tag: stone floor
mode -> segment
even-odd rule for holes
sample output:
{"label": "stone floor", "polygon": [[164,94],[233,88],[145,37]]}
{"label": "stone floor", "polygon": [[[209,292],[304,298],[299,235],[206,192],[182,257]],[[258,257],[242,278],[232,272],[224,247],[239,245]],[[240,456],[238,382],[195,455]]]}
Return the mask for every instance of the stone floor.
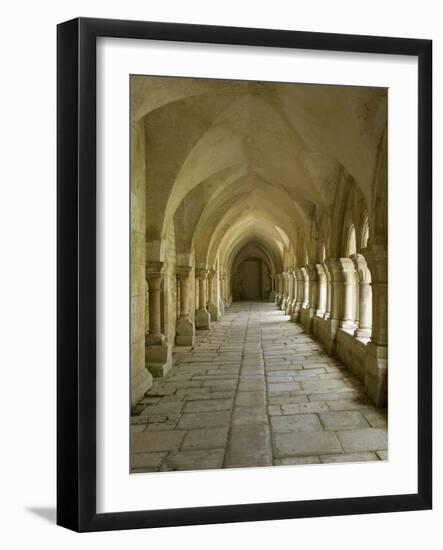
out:
{"label": "stone floor", "polygon": [[194,348],[175,348],[174,367],[166,378],[155,380],[153,386],[133,412],[131,419],[131,472],[142,472],[344,462],[387,460],[387,418],[385,410],[375,409],[366,397],[359,381],[340,363],[323,352],[318,345],[272,303],[233,303],[219,322],[213,324],[212,331],[198,331]]}

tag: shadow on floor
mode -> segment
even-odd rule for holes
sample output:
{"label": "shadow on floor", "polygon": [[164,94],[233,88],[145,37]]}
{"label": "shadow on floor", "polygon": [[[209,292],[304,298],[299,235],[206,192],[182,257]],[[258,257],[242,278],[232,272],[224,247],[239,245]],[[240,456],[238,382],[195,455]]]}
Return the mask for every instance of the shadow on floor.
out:
{"label": "shadow on floor", "polygon": [[56,507],[26,507],[26,510],[30,513],[35,515],[50,523],[55,524],[56,522]]}

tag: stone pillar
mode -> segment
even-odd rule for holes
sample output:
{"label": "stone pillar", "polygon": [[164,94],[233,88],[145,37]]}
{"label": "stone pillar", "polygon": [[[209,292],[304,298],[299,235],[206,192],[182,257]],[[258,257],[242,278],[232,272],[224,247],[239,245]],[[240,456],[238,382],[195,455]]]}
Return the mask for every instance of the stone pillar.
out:
{"label": "stone pillar", "polygon": [[292,306],[293,294],[293,277],[292,270],[288,268],[287,275],[287,297],[285,305],[285,312],[287,315],[291,315]]}
{"label": "stone pillar", "polygon": [[322,317],[324,316],[326,310],[327,290],[327,281],[326,274],[324,268],[322,264],[316,264],[316,267],[318,279],[318,285],[317,292],[318,290],[317,303],[317,308],[315,312],[316,315]]}
{"label": "stone pillar", "polygon": [[216,321],[220,318],[218,305],[214,296],[214,281],[216,281],[215,274],[216,276],[216,271],[212,268],[208,273],[208,298],[207,309],[210,314],[211,321]]}
{"label": "stone pillar", "polygon": [[189,266],[176,266],[177,278],[179,284],[180,302],[180,315],[177,321],[176,328],[176,337],[175,341],[177,346],[193,346],[195,339],[195,329],[194,324],[191,318],[190,304],[191,292],[191,281],[190,274],[193,269]]}
{"label": "stone pillar", "polygon": [[371,274],[372,298],[372,332],[371,339],[367,346],[367,354],[365,366],[365,385],[369,395],[377,407],[385,407],[387,402],[388,340],[388,306],[387,283],[388,266],[387,253],[387,245],[373,245],[364,251]]}
{"label": "stone pillar", "polygon": [[195,325],[197,329],[210,329],[211,327],[210,314],[206,308],[207,298],[207,292],[206,285],[208,273],[208,269],[201,268],[196,270],[196,274],[198,281],[199,298],[198,303],[198,308],[195,315]]}
{"label": "stone pillar", "polygon": [[342,284],[343,290],[342,294],[343,298],[342,307],[342,314],[340,320],[340,327],[345,329],[354,331],[356,327],[355,316],[355,305],[356,283],[356,273],[353,261],[349,258],[340,258],[339,260],[342,273]]}
{"label": "stone pillar", "polygon": [[303,278],[303,298],[302,309],[307,309],[309,306],[309,277],[308,273],[307,266],[305,266],[301,268],[301,270]]}
{"label": "stone pillar", "polygon": [[358,326],[354,333],[356,337],[366,342],[371,337],[372,327],[372,299],[371,276],[365,258],[362,254],[355,254],[350,257],[353,262],[359,278],[359,315]]}
{"label": "stone pillar", "polygon": [[292,270],[289,270],[289,299],[286,310],[286,313],[292,318],[295,303],[296,291],[296,278],[295,274],[294,269],[290,269]]}
{"label": "stone pillar", "polygon": [[326,292],[325,311],[323,317],[325,320],[329,319],[331,312],[331,276],[328,268],[325,262],[324,262],[320,265],[322,265],[326,278]]}
{"label": "stone pillar", "polygon": [[280,273],[276,275],[277,279],[277,294],[276,303],[278,307],[280,307],[282,300],[283,296],[282,295],[282,274]]}
{"label": "stone pillar", "polygon": [[275,279],[275,275],[270,275],[271,283],[271,290],[269,294],[268,300],[274,302],[275,302],[276,298]]}
{"label": "stone pillar", "polygon": [[304,283],[304,279],[303,274],[301,268],[295,268],[294,271],[295,272],[297,289],[295,303],[291,317],[291,321],[297,322],[300,318],[300,312],[302,305],[304,301],[304,290],[305,288]]}
{"label": "stone pillar", "polygon": [[287,285],[288,281],[287,272],[283,272],[282,275],[282,294],[281,298],[280,309],[285,312],[287,297]]}
{"label": "stone pillar", "polygon": [[298,291],[297,278],[296,270],[295,268],[291,270],[292,284],[292,297],[290,311],[291,321],[294,321],[294,313],[296,309]]}
{"label": "stone pillar", "polygon": [[219,308],[220,316],[224,316],[225,300],[224,291],[223,287],[224,283],[224,274],[221,272],[219,272]]}
{"label": "stone pillar", "polygon": [[343,275],[341,267],[340,260],[336,258],[328,258],[325,262],[326,267],[330,277],[330,288],[331,292],[330,303],[330,312],[329,317],[327,320],[327,330],[325,334],[325,347],[328,354],[333,356],[335,353],[335,341],[337,330],[340,325],[342,317],[343,283]]}
{"label": "stone pillar", "polygon": [[306,270],[308,277],[308,287],[309,291],[308,308],[307,322],[306,329],[308,333],[312,332],[312,325],[314,316],[318,308],[318,274],[316,264],[309,264],[306,266]]}
{"label": "stone pillar", "polygon": [[148,262],[146,266],[146,275],[149,291],[149,331],[146,337],[145,359],[146,367],[154,377],[159,377],[164,376],[168,373],[172,366],[172,352],[171,347],[161,329],[161,285],[163,277],[163,270],[164,266],[163,262]]}

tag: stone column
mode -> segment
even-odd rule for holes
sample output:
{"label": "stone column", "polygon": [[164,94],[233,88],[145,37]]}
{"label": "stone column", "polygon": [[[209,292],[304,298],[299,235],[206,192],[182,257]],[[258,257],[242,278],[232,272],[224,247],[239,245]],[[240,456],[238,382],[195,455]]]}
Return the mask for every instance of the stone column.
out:
{"label": "stone column", "polygon": [[149,331],[146,337],[145,359],[146,367],[154,377],[159,377],[164,376],[168,373],[172,366],[172,352],[171,347],[161,329],[161,286],[164,266],[163,262],[148,262],[146,266],[146,275],[149,291]]}
{"label": "stone column", "polygon": [[302,309],[307,309],[309,306],[309,277],[308,273],[307,266],[305,266],[301,268],[301,270],[303,278],[303,298]]}
{"label": "stone column", "polygon": [[277,292],[276,303],[278,307],[280,307],[282,299],[282,274],[280,273],[276,275],[277,281]]}
{"label": "stone column", "polygon": [[300,318],[300,312],[304,299],[304,290],[305,288],[304,283],[304,279],[303,274],[301,268],[295,268],[294,271],[295,272],[297,289],[295,305],[294,304],[293,311],[291,317],[291,321],[297,322]]}
{"label": "stone column", "polygon": [[220,288],[219,295],[219,308],[220,316],[224,316],[225,301],[224,290],[223,285],[224,287],[224,274],[221,272],[219,272],[219,290]]}
{"label": "stone column", "polygon": [[323,317],[325,320],[329,319],[331,312],[331,278],[328,267],[327,266],[325,262],[324,262],[320,265],[322,265],[326,278],[326,290],[325,311]]}
{"label": "stone column", "polygon": [[362,254],[355,254],[350,257],[352,260],[359,277],[359,315],[358,326],[354,333],[356,337],[366,342],[371,337],[372,319],[372,299],[371,276],[365,258]]}
{"label": "stone column", "polygon": [[293,274],[291,269],[290,268],[287,272],[288,283],[288,294],[285,307],[285,312],[287,315],[291,315],[292,311],[293,291],[293,278],[294,280]]}
{"label": "stone column", "polygon": [[177,346],[190,346],[194,345],[195,337],[195,329],[194,324],[191,318],[190,304],[191,292],[191,281],[190,274],[193,269],[189,266],[176,266],[177,278],[179,284],[180,300],[180,316],[177,321],[176,328],[176,337],[175,341]]}
{"label": "stone column", "polygon": [[288,281],[286,272],[282,272],[282,294],[281,298],[280,309],[285,312],[286,303],[287,299],[287,283]]}
{"label": "stone column", "polygon": [[207,309],[210,313],[211,321],[216,321],[220,318],[218,306],[214,297],[214,284],[216,272],[213,268],[208,273],[208,298]]}
{"label": "stone column", "polygon": [[339,327],[342,316],[343,276],[341,268],[340,260],[336,258],[328,258],[325,262],[326,267],[330,277],[330,288],[331,292],[330,301],[330,312],[329,317],[327,320],[327,330],[325,333],[325,347],[328,354],[333,356],[335,353],[335,340],[338,327]]}
{"label": "stone column", "polygon": [[318,285],[317,308],[315,314],[320,317],[324,316],[326,310],[327,288],[327,283],[326,274],[324,268],[322,264],[316,264],[316,267],[318,279]]}
{"label": "stone column", "polygon": [[291,318],[289,319],[294,322],[293,315],[294,317],[294,312],[296,307],[298,290],[297,283],[297,279],[296,272],[295,268],[291,270],[292,289],[291,298],[290,312],[289,313]]}
{"label": "stone column", "polygon": [[308,333],[312,332],[312,325],[314,316],[318,308],[318,274],[316,264],[307,264],[306,269],[308,276],[308,284],[309,292],[307,325],[306,328]]}
{"label": "stone column", "polygon": [[356,273],[353,261],[349,258],[340,258],[339,260],[342,273],[343,301],[342,313],[340,321],[340,327],[345,329],[354,331],[356,327],[355,316],[355,305],[356,283]]}
{"label": "stone column", "polygon": [[271,290],[268,298],[269,300],[270,301],[275,302],[276,298],[275,279],[275,275],[270,275],[271,283]]}
{"label": "stone column", "polygon": [[367,345],[367,356],[365,366],[365,385],[369,395],[377,407],[382,407],[386,406],[387,399],[388,355],[388,306],[387,283],[388,268],[387,245],[373,245],[364,251],[371,274],[372,298],[372,331],[371,340]]}
{"label": "stone column", "polygon": [[200,268],[196,270],[196,275],[198,280],[199,298],[198,308],[195,315],[195,325],[197,329],[211,329],[210,315],[206,307],[206,301],[207,303],[206,294],[206,285],[208,273],[208,270],[204,268]]}

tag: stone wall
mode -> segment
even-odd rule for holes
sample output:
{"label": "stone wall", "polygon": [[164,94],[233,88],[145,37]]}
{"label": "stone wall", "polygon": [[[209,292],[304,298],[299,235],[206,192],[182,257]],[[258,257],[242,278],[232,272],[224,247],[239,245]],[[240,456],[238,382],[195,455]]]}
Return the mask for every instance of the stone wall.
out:
{"label": "stone wall", "polygon": [[134,160],[142,158],[145,140],[142,124],[133,124],[131,135],[132,144],[131,153],[131,233],[130,237],[131,243],[131,303],[130,307],[131,311],[130,321],[131,325],[131,347],[130,351],[131,371],[131,405],[135,405],[152,385],[152,377],[145,367],[145,342],[146,326],[145,322],[146,310],[145,251],[145,195],[144,164]]}

